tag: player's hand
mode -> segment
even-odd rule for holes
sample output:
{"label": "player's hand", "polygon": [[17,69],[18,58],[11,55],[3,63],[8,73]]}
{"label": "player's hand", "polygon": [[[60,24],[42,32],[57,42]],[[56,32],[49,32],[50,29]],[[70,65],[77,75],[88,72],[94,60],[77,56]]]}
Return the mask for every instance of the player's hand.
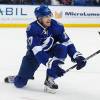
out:
{"label": "player's hand", "polygon": [[75,60],[77,64],[77,65],[76,69],[79,70],[84,67],[85,67],[87,61],[86,60],[83,56],[79,56],[75,58]]}

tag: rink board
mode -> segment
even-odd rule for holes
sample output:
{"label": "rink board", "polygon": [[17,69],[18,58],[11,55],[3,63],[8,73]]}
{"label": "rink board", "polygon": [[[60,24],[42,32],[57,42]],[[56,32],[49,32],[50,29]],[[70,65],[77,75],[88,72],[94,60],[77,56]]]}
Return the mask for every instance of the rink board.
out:
{"label": "rink board", "polygon": [[[100,24],[63,24],[65,28],[83,28],[81,27],[86,28],[97,28],[95,27],[99,28],[100,26]],[[0,28],[26,28],[28,25],[29,24],[0,24]]]}
{"label": "rink board", "polygon": [[[81,6],[83,7],[77,6],[79,7],[75,6],[49,6],[49,7],[52,11],[53,15],[53,19],[55,19],[59,22],[63,24],[64,24],[65,27],[100,27],[100,7],[85,7]],[[34,9],[38,6],[28,5],[0,5],[0,27],[25,27],[30,23],[35,20],[36,20],[34,13]]]}

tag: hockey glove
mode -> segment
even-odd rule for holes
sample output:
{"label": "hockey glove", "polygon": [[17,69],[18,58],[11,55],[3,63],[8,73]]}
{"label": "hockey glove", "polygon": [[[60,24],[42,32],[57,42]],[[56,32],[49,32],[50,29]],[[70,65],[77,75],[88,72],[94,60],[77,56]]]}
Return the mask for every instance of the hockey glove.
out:
{"label": "hockey glove", "polygon": [[85,67],[86,63],[86,59],[82,56],[80,56],[75,59],[77,64],[77,65],[76,69],[79,70],[84,67]]}
{"label": "hockey glove", "polygon": [[78,53],[74,59],[77,64],[77,65],[76,69],[79,70],[84,67],[85,67],[85,66],[87,62],[85,58],[83,57],[81,53]]}

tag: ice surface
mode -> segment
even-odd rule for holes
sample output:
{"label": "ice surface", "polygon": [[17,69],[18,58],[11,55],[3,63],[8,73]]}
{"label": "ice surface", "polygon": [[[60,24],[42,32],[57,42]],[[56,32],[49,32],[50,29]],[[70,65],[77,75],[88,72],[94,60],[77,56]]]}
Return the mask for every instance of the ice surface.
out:
{"label": "ice surface", "polygon": [[[18,89],[13,86],[13,84],[5,84],[4,82],[4,78],[9,75],[16,75],[19,69],[22,57],[25,55],[26,49],[26,36],[25,29],[16,28],[14,29],[13,29],[4,28],[0,29],[0,100],[56,100],[54,99],[61,100],[100,100],[100,54],[89,60],[86,67],[83,69],[79,71],[78,71],[74,69],[71,71],[65,74],[62,78],[58,78],[56,81],[59,85],[59,89],[57,93],[55,94],[45,93],[43,92],[46,69],[46,67],[42,65],[40,67],[37,71],[35,75],[35,80],[30,80],[27,85],[27,86],[22,89]],[[66,31],[67,35],[68,34],[72,41],[75,45],[78,50],[83,53],[84,56],[86,57],[93,53],[94,52],[100,49],[100,37],[98,33],[99,30],[100,32],[100,28],[70,28],[66,29]],[[64,69],[68,69],[67,68],[72,66],[74,64],[72,63],[71,63],[69,58],[67,58],[65,64]]]}

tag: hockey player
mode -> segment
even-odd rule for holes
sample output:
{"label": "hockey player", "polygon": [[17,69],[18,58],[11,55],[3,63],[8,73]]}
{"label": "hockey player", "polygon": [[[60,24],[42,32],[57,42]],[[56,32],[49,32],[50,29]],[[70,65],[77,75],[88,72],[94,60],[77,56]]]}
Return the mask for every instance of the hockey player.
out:
{"label": "hockey player", "polygon": [[64,61],[68,54],[70,56],[71,60],[77,63],[77,65],[76,69],[79,70],[85,66],[86,65],[86,61],[82,54],[76,50],[75,46],[74,45],[71,41],[67,34],[65,33],[64,26],[59,23],[55,20],[51,19],[52,15],[52,13],[50,9],[45,5],[41,5],[41,6],[36,8],[34,12],[37,19],[37,20],[31,23],[28,27],[26,32],[27,34],[27,52],[26,54],[23,58],[22,63],[20,67],[20,69],[17,75],[15,76],[10,76],[5,78],[5,82],[10,83],[14,83],[14,84],[17,88],[21,88],[25,86],[27,84],[28,80],[33,78],[35,72],[41,63],[47,66],[46,79],[44,83],[46,89],[56,90],[58,89],[58,85],[56,84],[54,80],[59,77],[63,76],[65,72],[61,67],[64,63]]}

